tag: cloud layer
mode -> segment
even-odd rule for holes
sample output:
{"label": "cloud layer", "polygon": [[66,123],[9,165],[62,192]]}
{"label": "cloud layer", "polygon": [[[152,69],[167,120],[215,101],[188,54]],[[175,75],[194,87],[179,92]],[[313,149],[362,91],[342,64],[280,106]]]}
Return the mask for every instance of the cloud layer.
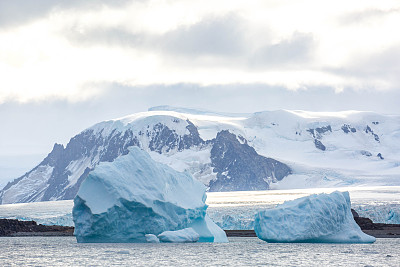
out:
{"label": "cloud layer", "polygon": [[400,19],[399,13],[400,5],[397,1],[364,1],[360,4],[341,1],[326,4],[319,1],[230,1],[104,1],[100,0],[80,1],[61,1],[39,0],[34,3],[21,0],[5,0],[0,3],[0,71],[3,75],[0,81],[0,103],[15,101],[19,102],[40,101],[47,99],[66,99],[70,101],[82,101],[103,93],[102,88],[111,84],[133,88],[140,86],[186,84],[195,84],[199,86],[241,84],[262,84],[266,86],[294,90],[329,87],[339,92],[346,90],[399,90],[400,35],[396,34]]}

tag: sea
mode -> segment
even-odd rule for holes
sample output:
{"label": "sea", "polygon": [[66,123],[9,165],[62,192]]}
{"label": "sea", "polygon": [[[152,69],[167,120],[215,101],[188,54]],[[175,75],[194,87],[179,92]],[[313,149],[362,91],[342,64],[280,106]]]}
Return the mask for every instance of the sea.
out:
{"label": "sea", "polygon": [[267,243],[255,237],[229,237],[229,243],[161,243],[157,244],[149,243],[142,244],[132,243],[97,243],[93,244],[87,243],[77,243],[75,237],[0,237],[0,266],[400,266],[400,238],[377,239],[374,244],[338,244],[284,243]]}
{"label": "sea", "polygon": [[[155,244],[150,243],[140,244],[78,244],[75,237],[35,237],[0,237],[0,267],[5,266],[325,266],[400,266],[400,238],[377,239],[374,244],[318,244],[300,243],[282,244],[265,242],[255,237],[229,237],[229,243],[217,243]],[[225,229],[252,229],[252,221],[257,211],[273,207],[279,203],[312,194],[324,192],[328,193],[338,189],[300,189],[298,190],[277,190],[242,192],[228,192],[208,193],[208,212],[211,218]],[[372,218],[375,222],[398,223],[400,218],[400,187],[354,187],[352,188],[340,188],[340,191],[349,191],[353,207],[362,215]],[[73,225],[71,212],[73,204],[72,200],[0,205],[0,218],[10,218],[26,220],[35,220],[39,223],[48,224]]]}

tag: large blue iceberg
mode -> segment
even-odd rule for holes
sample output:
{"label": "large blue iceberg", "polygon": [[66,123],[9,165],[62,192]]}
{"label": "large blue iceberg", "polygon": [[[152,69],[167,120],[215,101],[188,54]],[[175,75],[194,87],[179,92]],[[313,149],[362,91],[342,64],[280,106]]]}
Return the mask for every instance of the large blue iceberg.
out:
{"label": "large blue iceberg", "polygon": [[147,153],[136,147],[132,147],[127,155],[118,158],[111,162],[105,162],[98,165],[87,177],[82,184],[77,195],[74,200],[73,219],[75,226],[75,235],[78,242],[146,242],[146,236],[158,235],[166,231],[175,231],[187,228],[191,228],[199,234],[199,242],[228,242],[224,231],[211,220],[206,213],[207,206],[206,201],[205,186],[193,178],[190,174],[178,172],[163,164],[153,161]]}
{"label": "large blue iceberg", "polygon": [[330,194],[325,194],[313,195],[286,202],[272,209],[262,211],[256,214],[255,221],[255,231],[258,237],[263,240],[269,242],[299,242],[322,243],[373,243],[377,239],[362,232],[360,228],[354,220],[351,210],[351,204],[348,192],[340,192],[336,191]]}

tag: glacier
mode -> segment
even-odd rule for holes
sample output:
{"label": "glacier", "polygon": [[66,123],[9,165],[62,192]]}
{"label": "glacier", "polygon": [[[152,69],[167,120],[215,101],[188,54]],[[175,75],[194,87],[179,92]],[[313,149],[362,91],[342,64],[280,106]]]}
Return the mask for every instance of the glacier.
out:
{"label": "glacier", "polygon": [[94,169],[83,182],[74,201],[74,206],[72,210],[73,219],[75,226],[75,235],[78,242],[146,242],[146,234],[158,235],[166,231],[175,231],[191,227],[198,233],[200,242],[228,242],[227,238],[223,230],[208,218],[206,211],[208,207],[205,203],[206,197],[204,185],[195,179],[188,173],[177,172],[166,165],[156,162],[144,151],[136,147],[131,147],[127,155],[122,156],[111,162],[103,162]]}
{"label": "glacier", "polygon": [[336,191],[330,194],[316,194],[285,202],[272,209],[262,211],[256,214],[254,230],[259,238],[268,242],[280,242],[284,243],[293,242],[324,243],[373,243],[377,239],[362,232],[360,228],[354,220],[351,210],[351,206],[350,197],[348,192],[342,192]]}

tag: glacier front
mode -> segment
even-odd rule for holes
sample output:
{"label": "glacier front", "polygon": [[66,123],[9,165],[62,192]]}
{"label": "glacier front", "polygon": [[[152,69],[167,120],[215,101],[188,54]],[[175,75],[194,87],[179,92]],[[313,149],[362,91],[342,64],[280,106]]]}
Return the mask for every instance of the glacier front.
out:
{"label": "glacier front", "polygon": [[175,231],[191,227],[199,234],[199,242],[228,242],[227,238],[223,230],[216,225],[206,214],[207,207],[206,202],[205,186],[195,179],[188,173],[177,172],[168,166],[154,161],[147,153],[136,147],[131,147],[127,155],[119,157],[112,162],[105,162],[98,165],[87,177],[82,184],[75,199],[72,213],[75,226],[75,235],[78,242],[146,242],[146,235],[158,235],[166,231]]}
{"label": "glacier front", "polygon": [[285,243],[290,242],[329,243],[373,243],[377,239],[362,232],[360,228],[354,220],[351,210],[350,196],[348,192],[340,192],[336,191],[330,194],[316,194],[289,201],[279,205],[275,208],[262,211],[257,213],[255,217],[255,225],[254,229],[258,237],[263,240],[269,242],[281,242]]}

